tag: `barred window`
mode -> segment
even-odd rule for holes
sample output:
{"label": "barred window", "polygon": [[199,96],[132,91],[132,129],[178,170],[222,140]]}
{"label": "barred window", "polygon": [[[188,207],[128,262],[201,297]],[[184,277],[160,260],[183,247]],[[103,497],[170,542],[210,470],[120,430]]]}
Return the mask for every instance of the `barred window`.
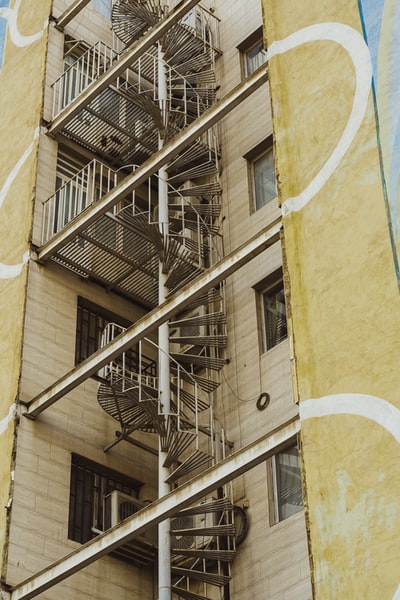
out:
{"label": "barred window", "polygon": [[72,453],[71,462],[68,538],[83,544],[91,539],[100,531],[104,531],[104,498],[115,489],[137,499],[142,483],[136,480],[81,456]]}

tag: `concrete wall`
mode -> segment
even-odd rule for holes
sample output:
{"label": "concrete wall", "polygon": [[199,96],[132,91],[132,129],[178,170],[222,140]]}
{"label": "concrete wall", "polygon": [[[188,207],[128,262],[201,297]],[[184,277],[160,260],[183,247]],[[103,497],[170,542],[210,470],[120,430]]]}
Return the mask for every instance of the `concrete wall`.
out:
{"label": "concrete wall", "polygon": [[[256,286],[283,264],[279,242],[228,279],[226,286],[228,344],[225,355],[231,360],[222,371],[221,395],[216,398],[217,414],[235,448],[240,448],[278,427],[297,414],[298,410],[293,401],[290,373],[289,344],[286,339],[270,350],[264,352],[259,339],[261,312],[257,299]],[[304,513],[299,513],[276,525],[270,525],[269,491],[267,481],[267,465],[263,464],[233,482],[234,502],[240,505],[248,505],[249,532],[243,544],[239,546],[233,565],[231,591],[232,600],[251,598],[309,600],[311,595]],[[273,133],[267,83],[221,122],[222,203],[224,220],[222,226],[225,252],[232,251],[280,215],[278,200],[272,201],[255,212],[251,208],[248,165],[245,156]],[[217,61],[217,75],[221,88],[221,96],[240,82],[243,77],[242,57],[239,48],[262,24],[261,4],[256,0],[249,2],[217,2],[217,16],[221,18],[221,43],[224,53],[222,58]],[[270,405],[263,411],[257,410],[256,401],[262,391],[270,394]]]}
{"label": "concrete wall", "polygon": [[0,452],[1,456],[0,475],[0,554],[2,554],[6,540],[8,516],[7,509],[10,491],[10,475],[15,425],[14,417],[20,371],[20,361],[27,272],[26,262],[29,256],[29,238],[32,216],[32,199],[34,193],[37,149],[42,101],[42,85],[44,74],[47,37],[47,19],[50,8],[50,0],[45,0],[37,5],[12,0],[1,4],[0,13],[0,102],[1,106],[0,139],[1,168],[0,175],[0,320],[2,327],[0,342],[0,387],[2,391],[0,402]]}
{"label": "concrete wall", "polygon": [[[397,123],[399,96],[395,67],[397,52],[392,30],[396,29],[398,6],[396,2],[311,1],[305,7],[289,0],[264,0],[265,26],[270,55],[270,77],[277,165],[279,175],[292,321],[295,392],[300,408],[305,486],[308,504],[307,518],[316,598],[395,598],[399,585],[397,541],[400,527],[398,462],[400,457],[398,372],[399,362],[400,299],[396,267],[398,247],[398,156]],[[371,83],[372,72],[377,101],[375,107]]]}
{"label": "concrete wall", "polygon": [[[122,443],[106,454],[102,449],[114,440],[118,424],[102,410],[96,399],[98,383],[91,378],[34,422],[20,416],[14,466],[15,471],[9,524],[9,541],[4,567],[4,577],[8,585],[14,585],[77,548],[79,544],[68,539],[68,526],[71,456],[72,451],[144,483],[140,493],[140,500],[153,500],[157,497],[156,458],[150,454],[143,458],[143,453],[133,446]],[[2,456],[9,457],[0,463],[5,472],[1,488],[4,497],[1,506],[7,504],[13,432],[12,425],[6,430],[8,408],[19,393],[20,402],[27,402],[74,366],[77,306],[79,295],[134,323],[143,313],[142,309],[52,263],[43,265],[30,261],[29,272],[5,281],[4,288],[9,295],[0,318],[14,330],[5,340],[12,348],[11,337],[15,339],[13,353],[2,367],[2,388],[13,385],[8,404],[0,408],[7,417],[1,423]],[[7,198],[2,209],[8,220],[0,224],[13,229],[13,247],[10,242],[9,257],[18,256],[21,243],[14,232],[21,232],[26,250],[32,226],[32,242],[40,246],[42,213],[42,203],[54,192],[58,141],[47,137],[44,129],[35,144],[29,179],[25,184],[20,172],[15,188],[11,188],[9,206],[19,214],[7,213]],[[90,598],[97,599],[135,597],[153,599],[154,575],[153,566],[143,569],[111,557],[106,557],[40,597],[52,599],[55,593],[64,599]],[[11,86],[11,92],[26,100],[33,111],[35,105],[30,90],[30,85],[37,94],[35,118],[39,119],[44,90],[44,120],[50,120],[52,100],[51,83],[61,74],[64,36],[53,24],[50,28],[46,70],[45,74],[45,44],[42,48],[41,67],[32,65],[32,48],[28,48],[30,61],[21,62],[23,79],[15,90],[15,63],[6,84]],[[93,43],[100,38],[110,42],[110,22],[89,7],[65,28],[67,34]],[[19,139],[15,134],[16,124],[21,122],[20,110],[29,122],[34,120],[25,106],[17,105],[10,117],[10,129],[2,139]],[[20,25],[26,18],[32,31],[38,18],[23,3]],[[54,15],[59,16],[69,2],[55,2]],[[22,362],[21,366],[21,339],[24,319]],[[143,435],[142,440],[150,445],[154,442]],[[10,384],[5,380],[5,373],[9,374]],[[18,380],[21,369],[21,378],[18,390]],[[11,373],[10,361],[15,367]]]}

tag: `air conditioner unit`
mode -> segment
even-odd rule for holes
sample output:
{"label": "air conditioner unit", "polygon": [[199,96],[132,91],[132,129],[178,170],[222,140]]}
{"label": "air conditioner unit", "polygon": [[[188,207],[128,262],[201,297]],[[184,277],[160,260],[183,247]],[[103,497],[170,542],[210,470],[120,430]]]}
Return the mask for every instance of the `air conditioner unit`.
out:
{"label": "air conditioner unit", "polygon": [[[105,496],[103,502],[103,528],[106,530],[117,525],[146,506],[136,498],[117,490],[115,490]],[[140,536],[144,538],[149,542],[153,544],[157,544],[157,533],[156,528],[153,527]]]}
{"label": "air conditioner unit", "polygon": [[[190,337],[205,337],[207,334],[207,325],[188,324],[182,323],[170,329],[170,349],[171,353],[184,353],[189,354],[196,344],[191,343],[183,344],[178,342],[174,342],[173,338],[175,337],[179,338]],[[191,310],[180,314],[177,320],[181,321],[192,318],[204,316],[206,313],[206,308],[203,304]]]}

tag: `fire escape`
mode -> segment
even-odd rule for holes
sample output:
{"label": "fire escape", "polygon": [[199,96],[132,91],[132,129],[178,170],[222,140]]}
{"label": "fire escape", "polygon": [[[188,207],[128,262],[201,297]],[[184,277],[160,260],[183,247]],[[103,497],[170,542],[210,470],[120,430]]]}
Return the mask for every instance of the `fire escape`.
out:
{"label": "fire escape", "polygon": [[[215,61],[218,56],[218,18],[210,12],[198,6],[169,29],[159,42],[145,52],[65,123],[59,134],[91,152],[95,158],[44,202],[42,236],[44,245],[83,211],[121,184],[125,178],[211,106],[216,97]],[[58,248],[50,258],[59,264],[151,310],[220,259],[223,251],[220,227],[221,198],[218,131],[214,126],[140,186]],[[160,327],[158,341],[143,339],[139,344],[135,365],[123,353],[101,370],[98,403],[120,426],[118,441],[125,440],[138,431],[156,435],[159,441],[161,495],[224,457],[224,431],[216,424],[213,413],[213,395],[219,384],[219,374],[225,363],[223,352],[226,341],[226,320],[224,306],[224,289],[222,283],[200,297],[186,310]],[[175,597],[199,600],[225,596],[235,551],[234,509],[226,486],[197,505],[180,512],[170,523],[170,585]],[[156,0],[120,0],[113,5],[112,28],[125,47],[119,53],[99,42],[82,54],[54,83],[54,118],[61,114],[73,101],[122,58],[127,50],[164,16],[167,9]],[[123,330],[111,323],[103,334],[104,346]],[[151,369],[148,356],[157,356],[157,370]]]}

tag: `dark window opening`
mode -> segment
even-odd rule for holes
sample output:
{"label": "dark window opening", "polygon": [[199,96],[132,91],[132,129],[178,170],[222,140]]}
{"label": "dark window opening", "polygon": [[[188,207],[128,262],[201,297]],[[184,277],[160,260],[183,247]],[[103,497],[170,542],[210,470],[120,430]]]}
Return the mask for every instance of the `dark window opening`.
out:
{"label": "dark window opening", "polygon": [[104,497],[116,489],[131,497],[137,498],[142,484],[138,481],[76,454],[72,454],[70,486],[69,520],[68,527],[68,538],[83,544],[91,539],[100,531],[104,530]]}

